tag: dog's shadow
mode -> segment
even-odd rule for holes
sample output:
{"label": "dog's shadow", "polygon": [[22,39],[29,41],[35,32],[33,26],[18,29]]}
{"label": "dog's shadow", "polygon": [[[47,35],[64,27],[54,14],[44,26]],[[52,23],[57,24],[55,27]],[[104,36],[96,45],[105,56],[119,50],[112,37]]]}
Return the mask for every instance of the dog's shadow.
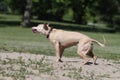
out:
{"label": "dog's shadow", "polygon": [[[68,61],[64,61],[62,62],[73,63],[79,63],[81,61],[75,60],[70,60]],[[94,64],[95,65],[100,65],[98,63],[88,62],[85,64],[83,65],[90,65]]]}
{"label": "dog's shadow", "polygon": [[98,63],[88,62],[84,64],[86,65],[90,65],[94,64],[95,65],[100,65]]}
{"label": "dog's shadow", "polygon": [[62,61],[64,62],[73,63],[77,63],[81,61],[74,60],[70,60],[68,61]]}

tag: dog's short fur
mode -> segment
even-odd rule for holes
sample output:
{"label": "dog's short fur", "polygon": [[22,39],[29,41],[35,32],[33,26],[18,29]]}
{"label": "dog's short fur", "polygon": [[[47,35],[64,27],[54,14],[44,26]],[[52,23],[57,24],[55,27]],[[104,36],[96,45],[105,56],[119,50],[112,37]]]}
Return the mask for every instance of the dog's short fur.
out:
{"label": "dog's short fur", "polygon": [[36,27],[32,27],[32,31],[35,33],[42,34],[46,36],[51,42],[54,46],[56,51],[57,61],[62,62],[61,58],[63,54],[65,48],[66,48],[70,47],[74,45],[78,45],[77,52],[84,60],[84,64],[87,64],[89,61],[89,57],[92,57],[94,61],[94,64],[96,64],[97,57],[93,54],[93,42],[97,43],[98,44],[103,47],[104,47],[104,44],[101,43],[96,40],[92,39],[85,35],[80,33],[76,32],[67,31],[53,28],[49,26],[50,25],[46,23],[44,24],[40,24]]}

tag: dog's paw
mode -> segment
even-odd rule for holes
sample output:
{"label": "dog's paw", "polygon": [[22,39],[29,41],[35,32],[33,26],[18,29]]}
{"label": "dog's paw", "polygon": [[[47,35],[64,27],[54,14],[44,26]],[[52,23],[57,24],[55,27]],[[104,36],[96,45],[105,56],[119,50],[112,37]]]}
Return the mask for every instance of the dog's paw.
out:
{"label": "dog's paw", "polygon": [[94,63],[94,65],[98,65],[98,63]]}
{"label": "dog's paw", "polygon": [[57,60],[55,61],[57,62],[64,62],[60,59],[59,59]]}
{"label": "dog's paw", "polygon": [[91,62],[88,62],[84,63],[84,65],[90,65],[94,63]]}

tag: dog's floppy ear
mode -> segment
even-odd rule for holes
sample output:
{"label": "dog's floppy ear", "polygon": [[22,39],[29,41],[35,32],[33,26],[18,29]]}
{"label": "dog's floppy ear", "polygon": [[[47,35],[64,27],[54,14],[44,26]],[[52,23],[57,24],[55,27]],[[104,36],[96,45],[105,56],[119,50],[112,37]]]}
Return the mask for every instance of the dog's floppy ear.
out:
{"label": "dog's floppy ear", "polygon": [[48,25],[48,23],[44,23],[44,29],[47,30],[48,30],[49,23]]}

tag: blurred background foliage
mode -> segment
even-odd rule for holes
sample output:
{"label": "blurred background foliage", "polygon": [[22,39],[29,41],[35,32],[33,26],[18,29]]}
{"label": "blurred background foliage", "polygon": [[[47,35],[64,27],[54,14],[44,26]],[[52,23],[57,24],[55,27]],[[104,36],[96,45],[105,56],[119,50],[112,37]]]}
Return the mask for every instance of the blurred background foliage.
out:
{"label": "blurred background foliage", "polygon": [[7,14],[21,15],[22,16],[22,20],[23,24],[25,23],[24,27],[25,26],[30,26],[30,20],[32,19],[39,20],[43,20],[56,21],[63,22],[74,23],[86,25],[86,24],[103,23],[107,25],[107,26],[112,28],[116,30],[116,31],[120,31],[120,0],[0,0],[0,13]]}

